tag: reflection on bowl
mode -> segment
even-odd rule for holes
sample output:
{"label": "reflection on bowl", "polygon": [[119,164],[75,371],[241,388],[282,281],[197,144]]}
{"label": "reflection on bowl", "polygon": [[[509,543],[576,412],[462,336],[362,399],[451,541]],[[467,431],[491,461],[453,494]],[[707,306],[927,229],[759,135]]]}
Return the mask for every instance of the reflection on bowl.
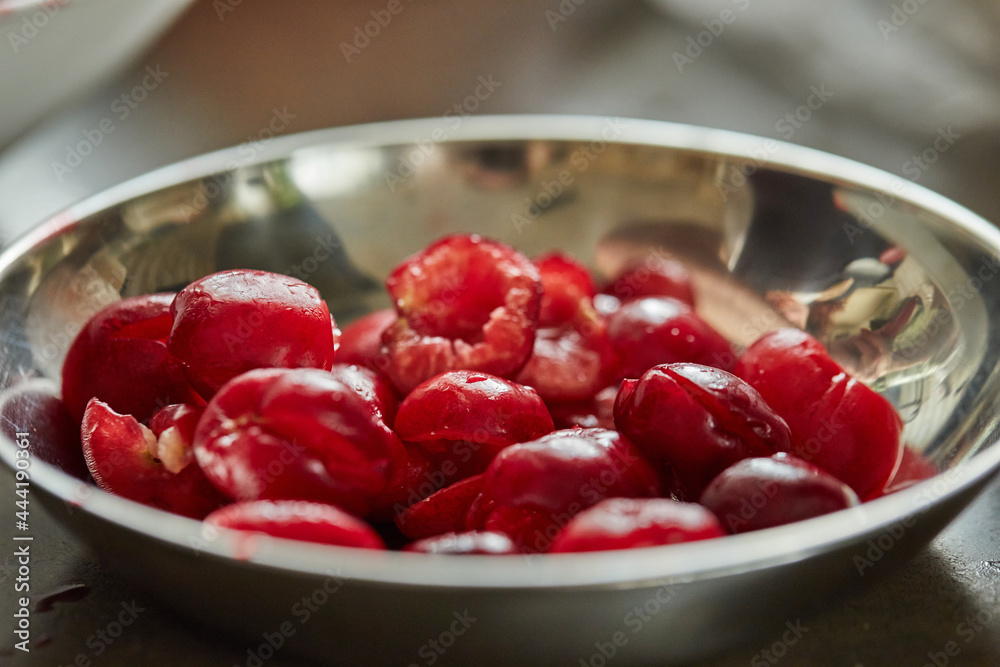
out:
{"label": "reflection on bowl", "polygon": [[[525,558],[429,558],[414,554],[376,554],[261,538],[254,547],[202,532],[200,524],[115,498],[39,462],[32,469],[32,487],[50,510],[96,549],[115,572],[199,621],[254,640],[292,622],[288,651],[369,664],[422,662],[418,651],[460,616],[477,619],[443,656],[454,664],[587,663],[598,644],[625,632],[618,660],[644,661],[692,659],[782,627],[802,606],[886,572],[922,547],[974,496],[1000,464],[997,430],[1000,336],[1000,280],[995,280],[1000,233],[968,211],[910,183],[902,193],[891,175],[825,154],[786,145],[764,167],[749,161],[760,139],[725,132],[643,121],[528,116],[473,118],[428,153],[412,140],[434,132],[434,119],[337,129],[274,139],[253,163],[226,172],[234,151],[222,151],[145,176],[83,203],[20,240],[0,257],[0,390],[57,377],[67,345],[84,320],[110,299],[173,289],[212,271],[238,267],[302,273],[321,290],[340,323],[386,304],[379,284],[399,260],[447,232],[473,231],[502,240],[532,255],[559,247],[607,274],[645,253],[677,254],[693,268],[703,316],[741,345],[789,321],[814,333],[838,358],[896,404],[906,420],[905,441],[943,472],[929,480],[859,507],[789,526],[707,542],[618,552]],[[297,600],[315,594],[324,600],[305,622],[291,612]],[[14,467],[13,443],[0,439],[0,458]],[[879,547],[877,563],[868,556],[872,539]]]}

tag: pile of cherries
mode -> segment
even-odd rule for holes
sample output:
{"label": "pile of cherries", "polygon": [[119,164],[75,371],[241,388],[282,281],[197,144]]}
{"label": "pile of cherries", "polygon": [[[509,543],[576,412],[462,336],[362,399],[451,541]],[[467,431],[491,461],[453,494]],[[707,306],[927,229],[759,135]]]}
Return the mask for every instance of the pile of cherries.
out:
{"label": "pile of cherries", "polygon": [[295,278],[254,270],[227,270],[195,281],[177,293],[126,298],[100,311],[85,325],[68,352],[63,371],[63,403],[81,424],[83,455],[95,483],[107,492],[223,527],[336,545],[377,549],[406,538],[408,551],[456,554],[505,554],[607,550],[699,540],[780,525],[849,507],[914,481],[900,441],[902,422],[888,401],[846,373],[814,338],[794,328],[765,334],[738,357],[729,342],[697,315],[690,274],[681,263],[652,256],[598,288],[586,267],[558,251],[531,261],[510,246],[472,234],[442,238],[398,266],[385,282],[395,308],[372,313],[339,330],[317,289]]}

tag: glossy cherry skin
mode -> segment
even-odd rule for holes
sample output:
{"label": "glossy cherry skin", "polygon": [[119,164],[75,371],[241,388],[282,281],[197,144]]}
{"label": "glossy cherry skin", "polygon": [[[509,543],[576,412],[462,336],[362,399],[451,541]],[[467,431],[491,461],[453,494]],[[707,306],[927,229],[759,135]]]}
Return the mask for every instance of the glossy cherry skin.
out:
{"label": "glossy cherry skin", "polygon": [[400,318],[384,332],[382,353],[385,372],[399,391],[405,394],[422,382],[445,371],[467,369],[509,378],[518,372],[532,352],[543,289],[537,268],[523,255],[506,245],[474,235],[455,235],[440,240],[396,267],[387,280],[386,284]]}
{"label": "glossy cherry skin", "polygon": [[[85,412],[81,428],[81,436],[84,459],[98,487],[105,491],[154,507],[193,518],[200,519],[224,503],[225,499],[209,481],[190,455],[189,431],[184,425],[164,438],[160,438],[130,415],[119,415],[97,399],[92,399]],[[162,418],[159,423],[167,427],[172,425],[173,418]]]}
{"label": "glossy cherry skin", "polygon": [[386,487],[372,499],[370,510],[366,518],[373,523],[391,522],[395,516],[401,514],[410,506],[460,478],[453,475],[447,475],[442,471],[415,445],[400,442],[398,448],[394,447],[390,454],[390,475]]}
{"label": "glossy cherry skin", "polygon": [[208,400],[224,384],[241,373],[258,368],[317,368],[327,370],[332,366],[339,334],[328,308],[315,288],[295,278],[262,271],[238,269],[212,274],[193,282],[178,293],[171,306],[174,322],[167,343],[169,351],[179,361],[192,385]]}
{"label": "glossy cherry skin", "polygon": [[394,308],[388,308],[375,311],[359,318],[344,327],[339,340],[339,347],[336,354],[337,363],[352,364],[372,369],[377,371],[381,370],[379,363],[382,340],[382,336],[386,329],[396,321],[398,317]]}
{"label": "glossy cherry skin", "polygon": [[502,533],[483,531],[468,531],[447,533],[409,543],[403,551],[419,553],[442,555],[513,555],[521,553],[509,538]]}
{"label": "glossy cherry skin", "polygon": [[426,498],[412,505],[406,510],[396,515],[394,521],[402,533],[412,539],[420,539],[452,532],[460,532],[464,529],[466,516],[472,503],[481,493],[483,480],[480,474],[460,481],[438,491]]}
{"label": "glossy cherry skin", "polygon": [[12,441],[20,443],[27,441],[26,449],[31,456],[46,462],[79,479],[86,480],[90,477],[82,452],[80,424],[70,414],[63,402],[52,389],[36,386],[31,380],[23,386],[19,386],[5,393],[0,413],[0,431]]}
{"label": "glossy cherry skin", "polygon": [[803,331],[787,328],[766,334],[748,348],[737,363],[736,372],[757,390],[790,427],[792,436],[791,453],[823,469],[849,485],[863,501],[879,494],[897,469],[902,453],[901,441],[902,419],[887,400],[846,373],[826,352],[820,343]]}
{"label": "glossy cherry skin", "polygon": [[[497,532],[508,536],[521,553],[534,554],[547,552],[561,528],[572,518],[572,514],[558,515],[554,516],[549,512],[526,506],[494,506],[484,514],[481,508],[482,496],[470,506],[470,512],[467,518],[467,526],[475,525],[488,532]],[[476,517],[475,522],[470,522],[469,517]]]}
{"label": "glossy cherry skin", "polygon": [[177,361],[169,354],[166,342],[173,324],[170,308],[174,294],[155,294],[127,298],[112,304],[99,311],[85,324],[69,348],[62,370],[62,398],[72,417],[79,423],[91,398],[97,398],[117,412],[134,416],[138,421],[146,422],[156,410],[168,404],[201,402],[190,385]]}
{"label": "glossy cherry skin", "polygon": [[693,306],[696,301],[690,273],[682,263],[672,259],[659,257],[650,257],[644,262],[633,265],[619,273],[604,289],[602,293],[616,297],[623,302],[645,297],[670,297]]}
{"label": "glossy cherry skin", "polygon": [[275,537],[339,546],[384,550],[384,543],[377,533],[365,522],[332,505],[298,500],[261,500],[232,504],[217,510],[205,518],[205,523],[218,528],[262,533]]}
{"label": "glossy cherry skin", "polygon": [[350,387],[375,409],[379,417],[391,428],[394,423],[399,401],[391,385],[385,378],[369,368],[350,364],[337,362],[330,368],[330,374],[337,380]]}
{"label": "glossy cherry skin", "polygon": [[444,373],[426,381],[414,389],[401,403],[397,414],[395,428],[402,440],[416,444],[431,456],[446,454],[457,441],[475,444],[476,460],[481,472],[497,452],[510,445],[535,439],[553,430],[553,423],[545,404],[534,389],[486,373],[461,370]]}
{"label": "glossy cherry skin", "polygon": [[559,326],[576,318],[581,300],[589,303],[598,292],[587,268],[565,253],[556,251],[535,259],[533,263],[538,268],[543,289],[539,322],[540,327]]}
{"label": "glossy cherry skin", "polygon": [[759,386],[769,393],[776,394],[780,388],[788,392],[789,397],[798,397],[796,403],[806,409],[810,400],[818,393],[826,391],[835,379],[844,373],[843,369],[832,359],[824,346],[806,332],[792,328],[782,328],[762,336],[750,346],[737,362],[734,372],[755,387]]}
{"label": "glossy cherry skin", "polygon": [[487,471],[484,480],[483,494],[486,499],[500,505],[517,506],[531,506],[552,512],[569,512],[575,504],[592,504],[605,497],[640,497],[656,495],[659,490],[657,480],[648,463],[630,441],[617,432],[595,428],[556,431],[533,441],[511,446],[498,455]]}
{"label": "glossy cherry skin", "polygon": [[792,523],[847,508],[859,504],[858,498],[851,488],[833,476],[802,460],[783,452],[768,458],[751,458],[742,460],[720,473],[706,488],[699,501],[716,515],[722,525],[731,533],[742,533]]}
{"label": "glossy cherry skin", "polygon": [[597,314],[589,300],[581,300],[578,305],[574,318],[559,325],[542,328],[537,332],[532,355],[527,363],[515,377],[518,382],[535,388],[545,401],[572,401],[589,399],[606,386],[617,381],[621,375],[621,363],[603,318]]}
{"label": "glossy cherry skin", "polygon": [[549,553],[563,553],[614,550],[675,544],[722,537],[725,533],[714,515],[704,507],[691,503],[683,503],[664,498],[612,498],[603,501],[579,513],[558,533]]}
{"label": "glossy cherry skin", "polygon": [[602,388],[618,380],[620,375],[620,362],[613,346],[603,317],[598,314],[593,305],[596,289],[586,268],[562,253],[552,253],[535,260],[541,276],[543,291],[539,324],[531,357],[515,378],[519,383],[534,387],[545,401],[573,401],[590,399]]}
{"label": "glossy cherry skin", "polygon": [[670,364],[653,367],[637,380],[623,381],[614,409],[616,426],[651,460],[665,464],[673,471],[678,486],[674,489],[681,498],[693,501],[717,474],[739,460],[753,456],[765,456],[790,449],[789,427],[748,383],[725,371],[695,364]]}
{"label": "glossy cherry skin", "polygon": [[654,365],[683,362],[689,362],[731,370],[736,358],[728,341],[697,315],[689,305],[675,299],[662,297],[645,297],[625,303],[607,317],[607,326],[611,341],[621,360],[623,375],[628,378],[637,378]]}
{"label": "glossy cherry skin", "polygon": [[546,551],[555,531],[581,510],[609,497],[651,497],[659,494],[660,486],[655,472],[631,442],[615,431],[595,428],[557,431],[536,440],[511,446],[501,452],[485,472],[481,497],[470,508],[466,525],[471,529],[483,528],[505,532],[525,551]]}
{"label": "glossy cherry skin", "polygon": [[162,436],[164,432],[171,428],[177,431],[176,435],[189,445],[193,442],[193,435],[198,422],[204,411],[204,407],[185,404],[173,404],[164,407],[157,411],[149,420],[149,428],[158,438]]}
{"label": "glossy cherry skin", "polygon": [[385,489],[390,475],[389,463],[393,452],[402,447],[371,401],[329,372],[316,369],[256,369],[231,380],[210,401],[195,433],[194,447],[197,460],[211,481],[229,497],[239,501],[266,499],[302,499],[334,504],[358,515],[367,514],[375,497]]}

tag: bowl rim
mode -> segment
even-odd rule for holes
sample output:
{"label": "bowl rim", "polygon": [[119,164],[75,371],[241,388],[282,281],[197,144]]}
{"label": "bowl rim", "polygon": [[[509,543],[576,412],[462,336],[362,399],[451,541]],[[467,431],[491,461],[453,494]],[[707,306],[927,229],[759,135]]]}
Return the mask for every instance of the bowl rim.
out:
{"label": "bowl rim", "polygon": [[[383,552],[311,544],[277,538],[222,534],[207,540],[199,521],[174,515],[108,494],[43,462],[31,461],[31,483],[75,509],[162,544],[208,557],[230,560],[232,565],[346,579],[378,585],[490,590],[625,587],[704,579],[779,566],[857,542],[861,536],[905,522],[930,507],[984,482],[1000,468],[1000,446],[992,445],[922,483],[847,510],[789,525],[725,538],[728,550],[714,541],[608,552],[498,558],[486,556],[451,558],[443,569],[439,559],[411,553]],[[1000,256],[1000,230],[966,208],[919,185],[873,167],[827,153],[765,137],[668,122],[614,117],[528,114],[466,117],[441,143],[542,140],[575,142],[606,141],[617,144],[659,147],[735,161],[749,160],[759,167],[810,176],[831,183],[863,188],[920,208],[969,233]],[[80,201],[28,231],[0,253],[0,277],[28,250],[93,215],[144,194],[227,171],[286,158],[297,151],[323,147],[360,148],[412,145],[444,124],[442,118],[422,118],[332,128],[274,137],[251,160],[237,159],[237,146],[194,157],[144,174]],[[13,471],[16,445],[0,434],[0,460]],[[600,138],[610,123],[624,128],[615,138]],[[995,419],[988,434],[993,441],[999,428]],[[759,155],[763,147],[774,147],[764,159]]]}

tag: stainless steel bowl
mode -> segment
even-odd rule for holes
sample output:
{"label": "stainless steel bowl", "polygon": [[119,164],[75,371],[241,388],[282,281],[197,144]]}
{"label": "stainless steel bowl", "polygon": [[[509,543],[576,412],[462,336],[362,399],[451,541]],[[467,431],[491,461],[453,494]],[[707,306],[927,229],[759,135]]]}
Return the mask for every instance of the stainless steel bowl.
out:
{"label": "stainless steel bowl", "polygon": [[[936,477],[858,508],[789,526],[717,541],[620,552],[525,558],[443,558],[331,548],[264,538],[249,543],[203,532],[201,524],[113,497],[36,460],[31,467],[32,493],[126,579],[202,623],[234,632],[256,647],[281,633],[283,648],[327,661],[367,664],[605,664],[611,651],[618,662],[687,661],[782,627],[801,608],[854,585],[864,586],[921,548],[969,502],[1000,465],[1000,446],[996,446],[1000,340],[1000,233],[976,215],[912,183],[850,161],[771,140],[686,126],[622,119],[523,116],[408,121],[320,131],[207,155],[144,176],[89,200],[37,228],[0,256],[0,388],[15,393],[20,383],[57,379],[63,354],[81,322],[109,299],[176,288],[216,269],[243,266],[297,274],[320,287],[341,323],[385,303],[380,284],[393,264],[446,232],[473,231],[509,242],[532,255],[557,247],[591,260],[596,272],[612,272],[628,261],[660,254],[677,254],[694,268],[703,315],[741,344],[786,322],[811,330],[845,364],[893,401],[906,419],[905,441],[942,470]],[[13,469],[16,447],[3,438],[0,457]]]}

